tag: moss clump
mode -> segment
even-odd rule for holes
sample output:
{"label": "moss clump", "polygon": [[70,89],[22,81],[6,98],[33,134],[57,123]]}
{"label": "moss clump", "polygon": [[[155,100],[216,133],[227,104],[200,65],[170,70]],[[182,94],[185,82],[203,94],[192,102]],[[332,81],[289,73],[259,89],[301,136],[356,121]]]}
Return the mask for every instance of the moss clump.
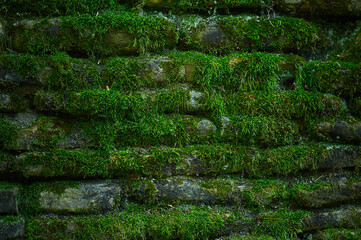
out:
{"label": "moss clump", "polygon": [[36,1],[36,2],[29,0],[7,0],[1,5],[0,11],[4,16],[11,17],[15,17],[17,13],[25,14],[23,13],[39,16],[54,16],[73,15],[77,15],[81,13],[85,13],[96,14],[96,12],[102,10],[115,8],[117,1],[113,0],[82,0],[78,1],[66,0],[52,0],[48,1],[44,0]]}
{"label": "moss clump", "polygon": [[186,13],[190,11],[197,12],[206,12],[213,13],[213,10],[222,9],[227,9],[227,10],[235,8],[237,9],[241,8],[243,11],[244,9],[251,10],[259,10],[263,8],[266,4],[271,1],[251,0],[223,0],[215,1],[201,0],[195,2],[191,0],[179,1],[170,1],[166,2],[151,0],[145,0],[144,4],[146,8],[157,9],[165,9],[170,10],[173,12],[181,13],[184,12]]}
{"label": "moss clump", "polygon": [[298,233],[302,233],[302,219],[307,216],[308,212],[303,210],[292,211],[289,209],[281,209],[274,212],[265,213],[260,215],[253,220],[255,224],[251,232],[255,235],[263,235],[267,234],[278,239],[290,239],[297,236]]}
{"label": "moss clump", "polygon": [[257,177],[277,175],[278,176],[286,176],[290,174],[296,174],[306,169],[317,169],[317,163],[321,161],[327,154],[327,149],[323,146],[313,143],[305,143],[301,145],[294,145],[276,148],[271,148],[263,150],[255,147],[246,146],[214,145],[206,146],[202,145],[193,147],[191,153],[198,157],[209,166],[209,171],[217,174],[224,171],[229,173],[236,172],[240,172],[245,175],[251,177]]}
{"label": "moss clump", "polygon": [[80,182],[70,181],[57,181],[55,182],[36,182],[29,185],[23,185],[19,193],[19,211],[25,216],[36,216],[44,211],[41,207],[40,201],[41,199],[40,192],[46,191],[61,195],[66,189],[68,187],[77,188]]}
{"label": "moss clump", "polygon": [[[271,93],[264,92],[258,91],[260,92],[252,92],[236,94],[229,94],[224,98],[223,103],[228,112],[235,115],[246,115],[246,114],[254,116],[263,115],[280,117],[284,117],[288,119],[300,119],[304,120],[326,118],[333,118],[342,112],[342,104],[341,99],[335,96],[328,96],[316,92],[296,91],[287,91]],[[208,108],[212,108],[212,105],[220,101],[215,101],[208,103],[211,104]],[[218,109],[223,109],[219,106]]]}
{"label": "moss clump", "polygon": [[315,234],[314,233],[313,239],[318,240],[322,240],[320,239],[327,240],[356,240],[361,238],[361,229],[342,229],[332,228],[326,230],[320,231]]}
{"label": "moss clump", "polygon": [[[34,167],[42,170],[34,176],[43,177],[61,177],[63,176],[84,178],[93,177],[109,178],[120,177],[148,177],[161,178],[164,174],[167,175],[167,169],[175,167],[176,171],[174,174],[196,175],[197,174],[217,176],[226,173],[240,173],[244,176],[252,177],[277,176],[282,176],[293,175],[306,170],[316,170],[319,163],[327,156],[328,152],[325,146],[319,145],[312,143],[305,143],[301,145],[286,146],[273,149],[260,149],[256,147],[242,146],[235,146],[228,144],[216,143],[208,145],[194,145],[177,148],[167,148],[161,147],[143,149],[144,153],[137,152],[136,150],[127,148],[123,149],[97,150],[86,149],[76,150],[58,150],[39,152],[33,152],[23,155],[22,160],[17,162],[15,167],[18,171],[22,172],[24,176],[28,176],[28,168]],[[184,165],[184,160],[190,156],[194,156],[202,162],[202,169],[193,169],[199,165],[194,166]]]}
{"label": "moss clump", "polygon": [[[159,239],[205,239],[217,236],[227,224],[232,223],[234,218],[228,214],[227,208],[214,208],[190,206],[188,208],[178,207],[173,208],[159,207],[149,208],[132,204],[126,210],[119,214],[101,216],[57,217],[37,217],[28,221],[26,229],[28,239],[42,238],[61,239],[80,239],[101,238],[134,239],[146,238]],[[70,223],[73,227],[74,231],[66,231]]]}
{"label": "moss clump", "polygon": [[278,17],[269,19],[265,18],[252,18],[248,20],[237,17],[230,17],[219,20],[218,22],[232,44],[229,46],[233,49],[277,51],[292,52],[298,52],[311,49],[314,50],[319,47],[322,47],[327,43],[324,35],[319,27],[301,19],[286,17]]}
{"label": "moss clump", "polygon": [[36,23],[25,22],[14,29],[14,47],[18,50],[34,54],[45,53],[56,53],[60,51],[74,52],[81,55],[98,56],[107,56],[121,54],[130,54],[162,51],[166,48],[172,48],[175,44],[177,40],[177,31],[175,25],[164,18],[151,16],[144,16],[128,11],[121,10],[113,12],[108,11],[95,16],[87,14],[71,17],[62,17],[58,19],[43,19]]}
{"label": "moss clump", "polygon": [[288,145],[296,143],[300,140],[300,136],[298,126],[294,123],[286,119],[274,118],[275,117],[256,116],[258,117],[244,115],[240,117],[231,117],[231,129],[224,131],[222,138],[229,141],[233,141],[243,145],[259,145],[263,147],[268,147],[277,146]]}
{"label": "moss clump", "polygon": [[195,52],[172,52],[169,57],[173,60],[167,64],[170,66],[166,69],[172,70],[169,74],[171,79],[178,78],[182,81],[193,83],[209,91],[216,89],[217,91],[226,92],[232,91],[236,92],[253,91],[257,90],[272,91],[282,89],[283,76],[292,73],[303,60],[295,56],[285,56],[273,54],[257,52],[253,53],[241,53],[228,55],[224,57],[217,57]]}
{"label": "moss clump", "polygon": [[315,61],[307,63],[304,67],[302,74],[302,78],[297,81],[299,86],[308,90],[334,94],[348,99],[352,99],[360,95],[361,83],[360,79],[361,77],[361,65],[345,62],[338,62],[328,61],[326,62]]}
{"label": "moss clump", "polygon": [[0,182],[0,190],[16,189],[19,189],[21,186],[22,185],[18,183],[8,182]]}
{"label": "moss clump", "polygon": [[19,131],[18,127],[11,123],[11,121],[5,118],[0,118],[0,149],[7,149],[11,147],[16,141],[16,139],[19,133]]}

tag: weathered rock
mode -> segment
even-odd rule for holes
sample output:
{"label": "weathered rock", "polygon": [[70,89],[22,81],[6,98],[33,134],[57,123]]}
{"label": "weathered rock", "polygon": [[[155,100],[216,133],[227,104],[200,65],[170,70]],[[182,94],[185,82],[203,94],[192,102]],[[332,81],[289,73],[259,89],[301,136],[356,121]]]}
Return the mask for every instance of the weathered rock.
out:
{"label": "weathered rock", "polygon": [[[128,11],[110,12],[112,11],[103,11],[95,16],[86,15],[86,17],[78,16],[70,16],[61,18],[49,19],[24,20],[15,23],[11,29],[14,49],[21,52],[44,53],[62,51],[70,52],[75,55],[85,56],[95,54],[99,56],[114,56],[119,54],[124,55],[164,50],[167,47],[175,47],[177,31],[175,24],[165,18],[160,17],[140,15],[134,12]],[[128,21],[132,19],[135,21]]]}
{"label": "weathered rock", "polygon": [[0,188],[0,214],[16,214],[18,213],[18,209],[17,198],[18,189],[11,189],[1,190]]}
{"label": "weathered rock", "polygon": [[305,190],[297,191],[295,200],[302,206],[308,208],[318,208],[322,207],[333,206],[343,203],[349,203],[357,201],[361,198],[361,182],[356,182],[350,181],[352,182],[342,182],[330,183],[324,186],[319,189],[313,190]]}
{"label": "weathered rock", "polygon": [[[241,181],[229,179],[200,179],[194,178],[175,177],[162,180],[155,180],[145,181],[139,185],[135,185],[135,191],[132,193],[137,199],[149,201],[150,200],[167,201],[174,202],[172,201],[191,202],[197,202],[210,204],[221,203],[232,203],[241,204],[243,200],[243,194],[250,191],[252,184],[246,181]],[[257,196],[260,202],[270,196],[263,196],[260,194]]]}
{"label": "weathered rock", "polygon": [[338,121],[334,123],[328,122],[323,122],[318,124],[315,128],[315,130],[319,137],[324,138],[330,138],[337,141],[348,143],[359,143],[361,140],[361,124],[360,122],[348,123],[345,121]]}
{"label": "weathered rock", "polygon": [[276,6],[277,10],[295,15],[308,16],[312,15],[313,16],[333,16],[344,17],[361,16],[361,0],[331,0],[333,1],[325,0],[276,0]]}
{"label": "weathered rock", "polygon": [[0,93],[0,112],[17,112],[22,111],[29,107],[29,104],[27,100],[23,98],[19,98],[21,97],[14,94],[12,94]]}
{"label": "weathered rock", "polygon": [[[284,17],[268,18],[251,17],[228,17],[220,18],[216,21],[212,20],[202,20],[195,26],[191,24],[180,29],[181,34],[180,41],[182,47],[188,50],[200,50],[209,53],[221,53],[240,50],[242,49],[264,51],[278,51],[302,53],[311,48],[316,49],[321,46],[325,47],[329,44],[325,34],[318,26],[304,20]],[[310,40],[306,42],[302,40],[306,38]],[[297,24],[297,28],[293,27]]]}
{"label": "weathered rock", "polygon": [[17,218],[16,220],[15,218],[12,220],[4,220],[0,219],[0,234],[1,232],[0,238],[1,240],[14,239],[21,238],[25,236],[25,221],[22,219]]}
{"label": "weathered rock", "polygon": [[[36,116],[30,113],[27,119],[19,119],[19,118],[23,117],[18,115],[18,119],[22,122],[17,122],[15,117],[15,123],[23,126],[19,131],[18,135],[14,144],[10,148],[13,150],[33,150],[51,148],[71,149],[76,148],[89,146],[90,140],[86,138],[79,128],[74,123],[68,122],[63,121],[59,119],[46,118],[34,120]],[[30,125],[30,120],[32,122]]]}
{"label": "weathered rock", "polygon": [[14,72],[8,72],[0,70],[0,87],[4,87],[13,88],[18,86],[22,86],[22,87],[30,85],[37,85],[40,87],[42,83],[40,80],[40,79],[29,77],[31,78],[24,78],[20,77],[18,73]]}
{"label": "weathered rock", "polygon": [[146,77],[148,78],[149,77],[152,81],[159,82],[163,81],[167,77],[167,73],[165,71],[164,67],[165,63],[169,63],[172,60],[167,57],[158,57],[160,58],[145,59],[141,61],[147,61],[145,68]]}
{"label": "weathered rock", "polygon": [[355,149],[344,147],[346,148],[340,147],[333,147],[328,149],[327,153],[328,152],[322,160],[318,162],[318,164],[317,168],[321,170],[324,169],[333,169],[344,168],[357,167],[361,165],[360,149]]}
{"label": "weathered rock", "polygon": [[66,187],[63,193],[60,194],[45,190],[40,193],[40,198],[39,200],[41,209],[46,212],[69,213],[93,213],[109,211],[116,208],[119,199],[121,199],[123,194],[122,188],[120,184],[113,182],[90,182],[86,183],[81,183],[76,187]]}
{"label": "weathered rock", "polygon": [[309,215],[303,219],[303,225],[304,231],[308,231],[315,230],[324,229],[332,227],[335,228],[339,227],[348,228],[356,228],[361,226],[360,222],[361,212],[361,208],[342,208],[344,209],[339,209],[319,212],[315,213]]}
{"label": "weathered rock", "polygon": [[132,44],[136,38],[128,32],[123,30],[116,30],[108,33],[107,34],[104,38],[104,43],[112,46],[116,48],[120,49],[120,51],[125,53],[128,54],[133,53],[133,54],[137,52],[139,48],[139,45],[136,45]]}
{"label": "weathered rock", "polygon": [[200,134],[203,134],[208,135],[213,132],[217,131],[217,128],[211,121],[207,120],[202,120],[198,123],[197,127],[199,131]]}

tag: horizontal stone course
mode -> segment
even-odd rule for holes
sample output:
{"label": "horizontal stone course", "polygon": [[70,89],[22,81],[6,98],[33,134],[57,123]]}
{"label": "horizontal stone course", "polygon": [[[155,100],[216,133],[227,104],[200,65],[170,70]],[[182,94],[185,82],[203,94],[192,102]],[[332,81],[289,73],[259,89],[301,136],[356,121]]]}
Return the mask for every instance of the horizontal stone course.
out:
{"label": "horizontal stone course", "polygon": [[133,176],[151,176],[157,178],[171,176],[216,176],[228,173],[237,173],[247,176],[253,176],[257,177],[277,175],[284,176],[320,171],[336,171],[343,168],[355,168],[360,166],[360,151],[358,147],[348,146],[335,146],[310,143],[301,145],[287,146],[277,148],[263,149],[255,147],[233,147],[227,144],[195,145],[187,147],[173,148],[165,147],[122,149],[107,151],[103,151],[88,149],[82,149],[26,152],[4,159],[3,169],[4,179],[10,176],[17,178],[23,177],[32,178],[62,178],[66,177],[77,178],[111,178]]}
{"label": "horizontal stone course", "polygon": [[[28,225],[31,226],[29,234],[33,234],[45,238],[53,238],[59,235],[59,231],[66,236],[73,239],[81,239],[81,236],[96,236],[100,238],[119,236],[121,238],[136,239],[142,236],[156,236],[165,239],[171,239],[175,236],[181,239],[212,238],[231,235],[242,232],[246,238],[228,238],[231,239],[265,239],[256,237],[267,235],[267,239],[277,239],[280,235],[285,238],[290,238],[296,236],[299,230],[305,233],[310,231],[341,227],[350,228],[359,227],[359,208],[341,210],[337,209],[320,212],[294,211],[289,211],[289,209],[282,209],[269,212],[266,211],[256,215],[246,211],[236,214],[233,208],[213,207],[206,208],[189,205],[180,205],[161,211],[156,208],[140,208],[139,210],[134,206],[122,213],[109,216],[85,216],[73,217],[75,216],[56,217],[46,216],[34,218]],[[102,229],[107,226],[104,231],[98,232],[97,229]],[[277,230],[273,229],[273,224],[277,224]],[[47,231],[50,227],[54,231]],[[132,229],[128,228],[130,223]],[[292,228],[288,228],[291,223]]]}
{"label": "horizontal stone course", "polygon": [[[186,23],[177,27],[175,23],[165,18],[150,16],[142,16],[132,12],[106,12],[101,14],[96,18],[88,15],[76,17],[68,17],[40,20],[23,20],[14,24],[9,30],[11,37],[12,47],[15,51],[33,53],[53,53],[59,51],[75,52],[85,56],[93,54],[100,57],[108,56],[136,54],[150,52],[158,52],[174,48],[177,44],[181,50],[199,50],[209,53],[219,52],[224,53],[242,50],[280,51],[296,53],[304,53],[312,49],[315,53],[319,49],[330,47],[328,36],[318,25],[299,19],[286,17],[266,18],[252,17],[248,18],[238,17],[226,17],[216,21],[211,20],[207,21],[202,20],[195,26],[188,27]],[[126,20],[130,18],[139,24],[134,26]],[[139,34],[144,33],[142,39]]]}

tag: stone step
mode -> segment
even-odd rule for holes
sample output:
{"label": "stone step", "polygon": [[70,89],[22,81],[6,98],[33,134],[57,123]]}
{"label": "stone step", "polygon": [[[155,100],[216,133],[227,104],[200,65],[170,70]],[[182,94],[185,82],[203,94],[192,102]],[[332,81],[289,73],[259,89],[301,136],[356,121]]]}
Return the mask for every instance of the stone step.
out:
{"label": "stone step", "polygon": [[[241,50],[256,51],[297,53],[316,52],[321,49],[329,48],[336,43],[331,43],[331,39],[327,32],[316,24],[302,19],[283,17],[270,18],[249,16],[245,17],[226,17],[216,20],[199,18],[198,23],[194,26],[194,19],[190,22],[184,21],[179,25],[174,21],[164,17],[140,15],[133,12],[123,11],[119,12],[104,12],[95,17],[88,15],[72,17],[63,17],[50,19],[22,20],[6,28],[11,40],[9,44],[14,51],[41,54],[63,51],[82,56],[89,56],[94,55],[99,57],[110,56],[161,52],[167,49],[172,49],[177,46],[183,50],[196,50],[209,53],[219,53],[223,54]],[[132,22],[127,20],[132,18]]]}
{"label": "stone step", "polygon": [[[153,238],[168,239],[207,239],[242,233],[246,238],[230,238],[235,239],[295,239],[298,233],[306,232],[312,230],[319,230],[338,227],[351,228],[359,227],[360,209],[354,208],[321,212],[295,211],[288,209],[281,209],[270,212],[253,213],[240,209],[228,208],[216,206],[212,207],[187,205],[172,206],[172,205],[165,206],[161,209],[156,207],[151,208],[142,206],[131,205],[121,213],[103,216],[39,216],[30,220],[27,224],[29,229],[28,236],[38,236],[45,239],[56,239],[62,236],[73,239],[81,239],[93,237],[100,239],[115,237],[127,239]],[[266,238],[258,238],[256,237],[269,236]],[[257,238],[248,238],[250,235]]]}
{"label": "stone step", "polygon": [[81,179],[86,178],[149,177],[158,178],[173,176],[216,176],[224,174],[238,173],[246,177],[284,176],[327,171],[336,171],[343,168],[354,168],[360,166],[361,158],[359,157],[360,149],[355,146],[337,146],[308,143],[263,150],[255,147],[239,146],[218,143],[211,145],[198,145],[179,148],[162,147],[148,148],[136,148],[121,150],[113,150],[108,151],[87,149],[63,150],[28,152],[1,159],[6,167],[2,171],[2,179],[6,179],[10,176],[17,178],[23,177],[30,178],[73,178]]}

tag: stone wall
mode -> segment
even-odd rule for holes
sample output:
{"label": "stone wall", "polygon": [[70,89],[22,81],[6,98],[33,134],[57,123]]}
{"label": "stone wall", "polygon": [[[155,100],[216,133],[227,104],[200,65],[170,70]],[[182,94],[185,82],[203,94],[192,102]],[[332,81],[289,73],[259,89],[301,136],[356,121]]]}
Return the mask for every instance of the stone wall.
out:
{"label": "stone wall", "polygon": [[294,239],[361,239],[361,233],[361,117],[361,0],[227,0],[211,1],[141,0],[137,1],[117,0],[22,0],[8,0],[0,6],[0,239]]}

